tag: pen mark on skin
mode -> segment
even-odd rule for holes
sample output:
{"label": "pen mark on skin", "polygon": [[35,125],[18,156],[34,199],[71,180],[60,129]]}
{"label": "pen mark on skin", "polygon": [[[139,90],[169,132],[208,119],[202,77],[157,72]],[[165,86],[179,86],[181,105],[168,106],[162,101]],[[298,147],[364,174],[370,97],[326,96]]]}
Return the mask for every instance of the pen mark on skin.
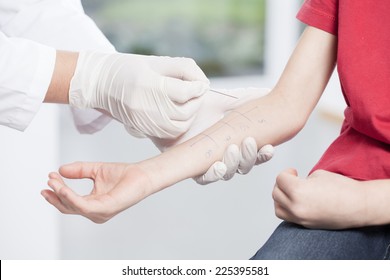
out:
{"label": "pen mark on skin", "polygon": [[[213,134],[219,130],[223,128],[223,126],[221,126],[217,128],[216,129],[209,133],[209,135]],[[204,135],[205,135],[205,134],[204,133]],[[208,136],[208,135],[207,134],[207,136]]]}
{"label": "pen mark on skin", "polygon": [[190,145],[190,147],[192,147],[196,145],[197,143],[204,139],[203,137],[202,139],[200,139]]}
{"label": "pen mark on skin", "polygon": [[[208,134],[203,134],[202,132],[203,137],[198,140],[190,145],[190,148],[194,146],[201,141],[202,141],[207,138],[208,139],[212,141],[217,147],[219,146],[217,142],[210,136],[225,126],[227,126],[233,130],[234,131],[236,130],[232,125],[225,121],[221,120],[221,122],[224,124]],[[253,123],[253,121],[245,115],[253,111],[258,109],[258,107],[257,106],[253,108],[244,113],[241,113],[234,110],[230,112],[234,113],[233,112],[237,114],[239,116],[231,118],[231,121],[235,119],[240,116],[246,119],[250,122]],[[241,125],[240,128],[241,131],[247,131],[250,127],[247,125]],[[225,138],[226,143],[227,141],[228,143],[231,139],[230,135]],[[256,121],[261,124],[265,122],[265,121],[266,120],[263,119]]]}
{"label": "pen mark on skin", "polygon": [[205,140],[203,139],[207,139],[211,140],[218,148],[218,143],[211,137],[209,135],[205,134],[201,133],[203,134],[199,134],[204,136],[203,137],[197,141],[191,144],[190,147],[193,147],[194,146],[201,141]]}
{"label": "pen mark on skin", "polygon": [[258,109],[258,106],[255,107],[244,113],[245,115],[253,111]]}
{"label": "pen mark on skin", "polygon": [[[224,124],[214,130],[208,134],[206,134],[202,133],[203,137],[192,144],[190,146],[192,147],[199,142],[205,139],[206,138],[210,139],[218,148],[218,144],[210,135],[214,134],[214,133],[221,129],[225,126],[226,126],[230,127],[234,132],[235,130],[235,128],[233,127],[228,123],[224,121],[220,121]],[[230,138],[229,139],[230,141]]]}
{"label": "pen mark on skin", "polygon": [[201,134],[205,136],[205,138],[207,138],[211,140],[213,142],[214,142],[215,145],[218,146],[217,142],[211,137],[210,136],[206,134]]}
{"label": "pen mark on skin", "polygon": [[251,122],[252,122],[252,120],[248,118],[248,117],[241,113],[236,111],[232,111],[232,113],[235,113],[241,116]]}
{"label": "pen mark on skin", "polygon": [[213,154],[213,150],[208,150],[205,154],[205,156],[207,159],[211,157]]}
{"label": "pen mark on skin", "polygon": [[247,131],[250,127],[247,125],[242,124],[241,126],[240,124],[240,130],[244,132]]}
{"label": "pen mark on skin", "polygon": [[234,127],[231,126],[228,122],[222,121],[221,121],[223,124],[229,127],[233,130],[235,130]]}

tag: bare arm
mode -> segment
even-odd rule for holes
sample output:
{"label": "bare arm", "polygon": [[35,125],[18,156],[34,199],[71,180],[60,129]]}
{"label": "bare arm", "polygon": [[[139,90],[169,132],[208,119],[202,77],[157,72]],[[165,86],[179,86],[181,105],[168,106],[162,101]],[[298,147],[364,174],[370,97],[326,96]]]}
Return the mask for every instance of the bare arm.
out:
{"label": "bare arm", "polygon": [[365,198],[365,209],[366,215],[362,217],[362,225],[366,226],[379,225],[390,224],[390,209],[389,205],[390,199],[390,180],[386,179],[387,180],[374,180],[372,181],[358,182],[362,185],[363,191],[362,191]]}
{"label": "bare arm", "polygon": [[44,102],[46,103],[50,103],[69,104],[69,91],[70,83],[75,71],[78,57],[78,53],[73,52],[61,51],[56,51],[56,61],[52,79],[45,97]]}
{"label": "bare arm", "polygon": [[[334,36],[314,28],[308,27],[299,42],[274,90],[266,96],[250,102],[236,109],[219,122],[199,135],[154,158],[135,164],[83,163],[75,163],[61,167],[59,174],[51,172],[48,184],[54,191],[46,190],[41,193],[47,200],[63,213],[72,214],[80,214],[96,222],[104,222],[125,209],[135,204],[146,197],[180,181],[205,172],[210,165],[221,158],[227,146],[233,143],[241,143],[244,138],[251,136],[255,138],[259,147],[269,143],[275,145],[285,142],[297,134],[304,125],[319,99],[326,85],[335,66],[336,54],[336,40]],[[74,179],[89,178],[94,181],[94,188],[89,196],[79,196],[66,186],[60,175],[64,177]]]}

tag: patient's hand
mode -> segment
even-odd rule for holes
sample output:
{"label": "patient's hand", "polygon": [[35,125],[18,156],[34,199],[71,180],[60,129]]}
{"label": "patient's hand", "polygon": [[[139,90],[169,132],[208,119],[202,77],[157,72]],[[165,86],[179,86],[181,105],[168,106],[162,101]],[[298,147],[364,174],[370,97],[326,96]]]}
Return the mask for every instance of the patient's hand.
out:
{"label": "patient's hand", "polygon": [[317,170],[305,179],[299,178],[295,170],[290,169],[285,171],[278,175],[273,192],[273,197],[275,204],[275,213],[281,219],[299,224],[309,228],[338,229],[357,227],[364,225],[366,217],[366,208],[364,188],[360,182],[338,174],[321,170]]}
{"label": "patient's hand", "polygon": [[[65,214],[76,214],[84,216],[96,223],[104,223],[117,214],[137,203],[149,195],[153,193],[150,181],[141,168],[135,165],[120,163],[93,163],[78,162],[66,165],[60,168],[59,173],[50,173],[48,184],[53,190],[43,190],[42,194],[48,202],[54,206],[61,212]],[[80,196],[67,186],[61,176],[71,179],[78,179],[87,178],[93,180],[93,188],[90,194],[85,196]]]}

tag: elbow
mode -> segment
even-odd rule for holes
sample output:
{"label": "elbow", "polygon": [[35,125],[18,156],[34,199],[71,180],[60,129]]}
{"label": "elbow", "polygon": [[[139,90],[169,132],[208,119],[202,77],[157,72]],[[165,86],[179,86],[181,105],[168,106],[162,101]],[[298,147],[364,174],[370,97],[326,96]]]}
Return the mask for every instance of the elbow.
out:
{"label": "elbow", "polygon": [[286,129],[285,132],[284,139],[281,139],[280,143],[282,143],[290,140],[296,136],[305,126],[307,122],[308,118],[309,117],[307,117],[301,113],[292,113],[288,119],[289,121],[284,125]]}
{"label": "elbow", "polygon": [[296,118],[295,126],[293,128],[295,132],[295,134],[298,134],[305,126],[308,120],[309,116],[309,114],[304,114],[300,113]]}
{"label": "elbow", "polygon": [[295,114],[295,117],[291,118],[295,120],[295,124],[291,126],[295,137],[296,133],[297,134],[305,127],[310,115],[309,113],[305,113],[301,111]]}

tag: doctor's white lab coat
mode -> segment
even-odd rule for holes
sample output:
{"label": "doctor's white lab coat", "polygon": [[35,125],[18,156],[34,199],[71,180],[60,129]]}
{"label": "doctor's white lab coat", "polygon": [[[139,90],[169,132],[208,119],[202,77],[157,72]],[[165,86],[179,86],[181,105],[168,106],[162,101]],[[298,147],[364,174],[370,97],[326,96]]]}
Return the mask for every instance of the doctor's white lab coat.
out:
{"label": "doctor's white lab coat", "polygon": [[[89,17],[84,12],[80,0],[0,0],[0,124],[22,131],[28,126],[39,109],[49,86],[53,72],[55,63],[56,49],[61,50],[78,51],[91,49],[114,53],[115,49]],[[112,119],[94,110],[82,110],[72,109],[76,125],[81,133],[92,133],[104,127]]]}

